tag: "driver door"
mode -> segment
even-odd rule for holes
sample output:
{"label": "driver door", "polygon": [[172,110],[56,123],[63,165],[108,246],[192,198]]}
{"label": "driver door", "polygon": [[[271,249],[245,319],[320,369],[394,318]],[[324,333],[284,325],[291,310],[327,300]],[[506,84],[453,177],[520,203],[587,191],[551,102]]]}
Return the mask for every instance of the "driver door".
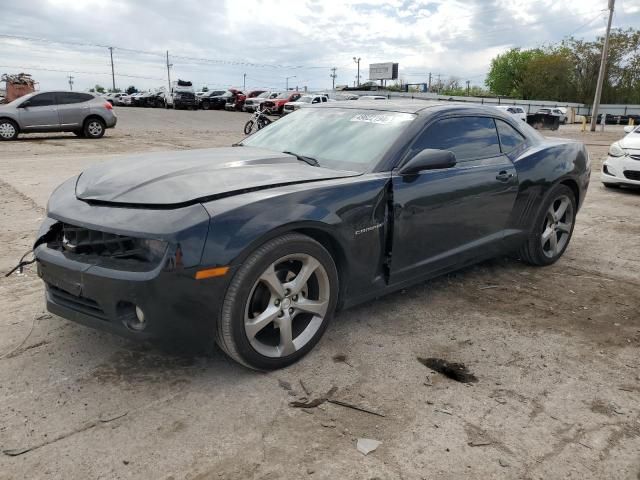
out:
{"label": "driver door", "polygon": [[411,175],[402,175],[395,172],[392,178],[394,211],[392,253],[390,273],[391,283],[438,273],[479,258],[492,256],[500,251],[505,229],[517,194],[518,184],[515,167],[509,158],[502,153],[494,120],[490,117],[462,116],[441,119],[430,125],[422,132],[411,147],[410,157],[426,148],[448,150],[456,154],[455,167],[426,171]]}
{"label": "driver door", "polygon": [[19,106],[19,117],[22,130],[56,130],[60,128],[60,121],[58,111],[56,93],[49,92],[36,95],[28,99]]}

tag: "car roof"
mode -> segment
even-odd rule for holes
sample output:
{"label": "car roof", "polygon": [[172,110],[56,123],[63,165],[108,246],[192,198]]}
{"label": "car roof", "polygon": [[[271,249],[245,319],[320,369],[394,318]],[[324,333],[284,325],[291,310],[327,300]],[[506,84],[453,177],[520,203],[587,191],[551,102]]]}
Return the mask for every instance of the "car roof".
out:
{"label": "car roof", "polygon": [[419,113],[431,109],[441,107],[452,107],[450,106],[462,107],[481,106],[459,102],[448,102],[428,100],[407,100],[397,99],[381,101],[381,100],[364,99],[360,98],[359,100],[352,102],[336,102],[328,103],[316,108],[338,108],[361,109],[366,109],[384,111],[391,111],[405,113]]}

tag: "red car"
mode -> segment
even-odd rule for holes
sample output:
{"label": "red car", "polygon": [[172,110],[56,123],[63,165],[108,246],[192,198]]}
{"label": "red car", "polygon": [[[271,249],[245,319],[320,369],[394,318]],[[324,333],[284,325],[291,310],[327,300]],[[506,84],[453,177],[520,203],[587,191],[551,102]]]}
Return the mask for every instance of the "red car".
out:
{"label": "red car", "polygon": [[247,94],[246,94],[239,90],[232,88],[228,90],[234,94],[232,98],[227,100],[227,104],[225,106],[225,110],[234,110],[241,111],[245,101],[248,98],[253,98],[264,92],[266,90],[257,90],[251,91]]}
{"label": "red car", "polygon": [[298,91],[287,91],[283,92],[274,99],[268,100],[264,102],[261,106],[261,110],[266,109],[269,113],[276,114],[274,113],[282,114],[284,106],[287,102],[294,101],[298,100],[302,95],[302,93]]}

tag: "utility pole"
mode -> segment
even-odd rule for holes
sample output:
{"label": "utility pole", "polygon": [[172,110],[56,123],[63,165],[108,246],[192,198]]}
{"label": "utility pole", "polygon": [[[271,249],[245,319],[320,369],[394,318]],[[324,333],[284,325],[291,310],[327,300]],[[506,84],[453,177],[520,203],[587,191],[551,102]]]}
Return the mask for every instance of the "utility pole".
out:
{"label": "utility pole", "polygon": [[111,66],[112,74],[112,90],[114,93],[116,89],[115,82],[115,75],[114,71],[113,54],[113,48],[115,47],[108,47],[110,51]]}
{"label": "utility pole", "polygon": [[428,91],[431,92],[432,82],[432,74],[430,71],[428,78]]}
{"label": "utility pole", "polygon": [[168,92],[171,93],[171,86],[170,69],[173,65],[169,63],[169,54],[167,49],[166,54],[166,64],[167,68],[168,88]]}
{"label": "utility pole", "polygon": [[70,87],[70,91],[74,90],[73,89],[73,81],[74,77],[70,75],[68,77],[69,80],[68,81]]}
{"label": "utility pole", "polygon": [[441,89],[441,74],[437,74],[437,78],[438,78],[436,86],[437,90],[438,95],[439,94]]}
{"label": "utility pole", "polygon": [[470,96],[470,81],[468,80],[466,81],[467,89],[467,96]]}
{"label": "utility pole", "polygon": [[353,57],[354,62],[357,64],[357,85],[359,88],[360,84],[360,65],[361,57],[355,58],[357,57]]}
{"label": "utility pole", "polygon": [[243,92],[247,93],[246,92],[246,73],[244,73],[243,76]]}
{"label": "utility pole", "polygon": [[330,76],[332,79],[332,90],[335,90],[335,81],[337,77],[336,70],[337,72],[337,68],[336,67],[332,67],[334,68],[331,68],[332,74],[331,72]]}
{"label": "utility pole", "polygon": [[592,132],[596,130],[598,111],[600,103],[606,68],[606,62],[608,53],[610,32],[614,10],[615,0],[608,0],[609,17],[604,41],[600,67],[592,111],[592,115],[590,129]]}

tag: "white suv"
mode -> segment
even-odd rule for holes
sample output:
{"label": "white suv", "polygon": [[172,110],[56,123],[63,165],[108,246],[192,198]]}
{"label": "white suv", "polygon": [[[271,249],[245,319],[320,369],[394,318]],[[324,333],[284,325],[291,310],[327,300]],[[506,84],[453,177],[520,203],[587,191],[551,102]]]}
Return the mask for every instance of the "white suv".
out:
{"label": "white suv", "polygon": [[522,107],[514,105],[506,106],[508,105],[501,105],[494,108],[496,108],[509,113],[526,123],[527,119],[527,115],[525,111]]}
{"label": "white suv", "polygon": [[315,104],[325,103],[329,101],[328,96],[324,94],[320,95],[321,94],[316,95],[310,94],[301,96],[297,101],[291,102],[287,102],[284,106],[283,111],[283,115],[290,113],[300,108],[306,107],[310,105]]}

